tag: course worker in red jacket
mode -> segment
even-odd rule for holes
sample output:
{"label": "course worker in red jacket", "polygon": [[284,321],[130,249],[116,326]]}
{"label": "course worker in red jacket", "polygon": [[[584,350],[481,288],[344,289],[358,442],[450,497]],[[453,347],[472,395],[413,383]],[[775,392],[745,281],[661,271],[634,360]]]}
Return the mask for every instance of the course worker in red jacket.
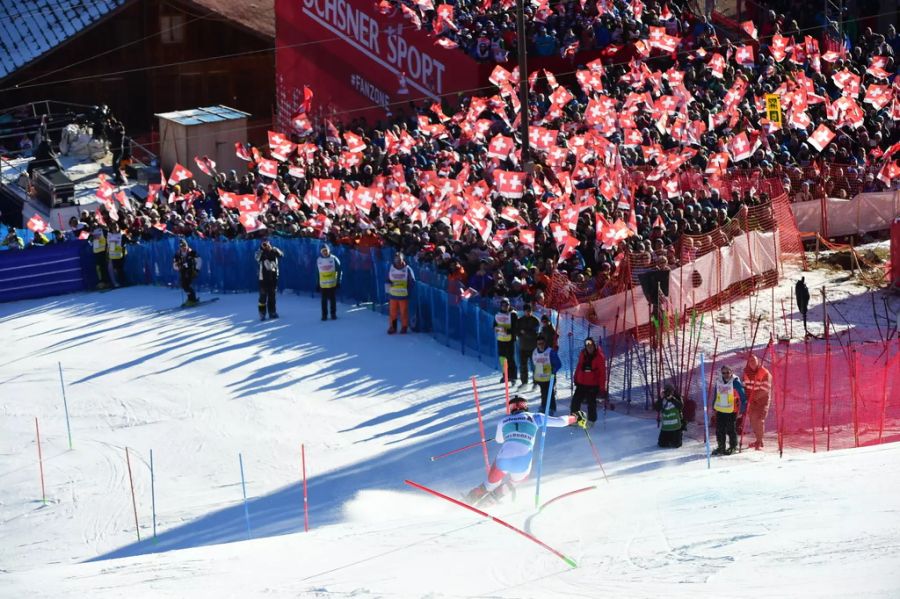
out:
{"label": "course worker in red jacket", "polygon": [[580,410],[583,402],[587,402],[588,418],[588,426],[593,426],[597,418],[597,398],[600,393],[606,394],[606,359],[602,350],[597,345],[593,339],[589,337],[585,340],[584,347],[580,354],[574,376],[575,387],[570,410],[573,414]]}

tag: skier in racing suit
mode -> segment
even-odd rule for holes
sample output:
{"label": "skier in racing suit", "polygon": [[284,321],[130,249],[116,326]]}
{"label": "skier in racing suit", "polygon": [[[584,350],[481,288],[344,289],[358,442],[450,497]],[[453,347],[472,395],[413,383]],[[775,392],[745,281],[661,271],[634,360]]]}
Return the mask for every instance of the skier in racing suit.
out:
{"label": "skier in racing suit", "polygon": [[465,498],[470,502],[476,501],[486,494],[492,493],[506,481],[510,484],[524,481],[531,472],[534,447],[538,433],[544,424],[549,427],[563,427],[575,424],[584,428],[587,421],[583,412],[558,417],[545,415],[541,413],[529,414],[526,400],[518,395],[510,400],[511,413],[503,417],[497,426],[495,439],[501,446],[490,469],[486,482],[471,490]]}

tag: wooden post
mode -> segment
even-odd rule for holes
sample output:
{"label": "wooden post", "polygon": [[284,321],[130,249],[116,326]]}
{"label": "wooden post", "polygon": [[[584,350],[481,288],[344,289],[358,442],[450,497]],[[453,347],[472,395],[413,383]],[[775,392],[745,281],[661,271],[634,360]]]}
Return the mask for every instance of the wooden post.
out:
{"label": "wooden post", "polygon": [[815,266],[818,267],[819,258],[820,246],[820,237],[818,233],[816,235],[815,257]]}

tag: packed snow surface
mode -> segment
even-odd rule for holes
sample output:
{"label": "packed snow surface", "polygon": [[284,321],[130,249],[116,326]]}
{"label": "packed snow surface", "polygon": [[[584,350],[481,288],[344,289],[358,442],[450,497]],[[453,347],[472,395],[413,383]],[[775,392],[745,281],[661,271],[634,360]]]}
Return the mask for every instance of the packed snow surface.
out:
{"label": "packed snow surface", "polygon": [[[591,431],[608,479],[597,465],[585,434],[576,427],[548,430],[539,503],[591,486],[536,511],[534,478],[519,487],[517,498],[485,509],[576,561],[578,568],[495,522],[403,484],[407,478],[456,498],[483,480],[485,468],[480,446],[433,462],[430,458],[480,439],[470,377],[476,377],[489,438],[504,407],[498,373],[423,334],[387,336],[385,318],[361,307],[340,306],[338,321],[320,322],[318,300],[290,295],[279,296],[280,319],[261,323],[255,317],[255,295],[225,295],[217,302],[187,310],[159,311],[180,304],[179,292],[157,288],[127,289],[0,306],[0,457],[0,597],[692,597],[899,597],[900,589],[900,445],[813,454],[794,450],[779,458],[772,438],[763,452],[747,451],[707,463],[697,427],[680,450],[656,449],[656,420],[608,412]],[[304,532],[301,443],[306,452],[310,532]],[[47,501],[42,502],[34,417],[38,417]],[[73,449],[69,449],[58,365],[65,380]],[[126,449],[129,455],[141,541],[137,542]],[[568,382],[560,388],[560,413],[568,410]],[[242,500],[240,453],[248,498],[246,514]],[[151,495],[150,450],[155,474]],[[529,384],[522,394],[536,398]]]}

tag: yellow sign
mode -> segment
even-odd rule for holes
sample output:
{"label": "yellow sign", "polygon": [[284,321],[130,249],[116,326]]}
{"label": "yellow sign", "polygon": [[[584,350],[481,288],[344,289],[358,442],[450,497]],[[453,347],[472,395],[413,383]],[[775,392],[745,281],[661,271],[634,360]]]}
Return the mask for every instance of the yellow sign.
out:
{"label": "yellow sign", "polygon": [[776,94],[765,94],[765,104],[766,116],[769,122],[776,128],[782,128],[782,111],[780,101],[780,97]]}

